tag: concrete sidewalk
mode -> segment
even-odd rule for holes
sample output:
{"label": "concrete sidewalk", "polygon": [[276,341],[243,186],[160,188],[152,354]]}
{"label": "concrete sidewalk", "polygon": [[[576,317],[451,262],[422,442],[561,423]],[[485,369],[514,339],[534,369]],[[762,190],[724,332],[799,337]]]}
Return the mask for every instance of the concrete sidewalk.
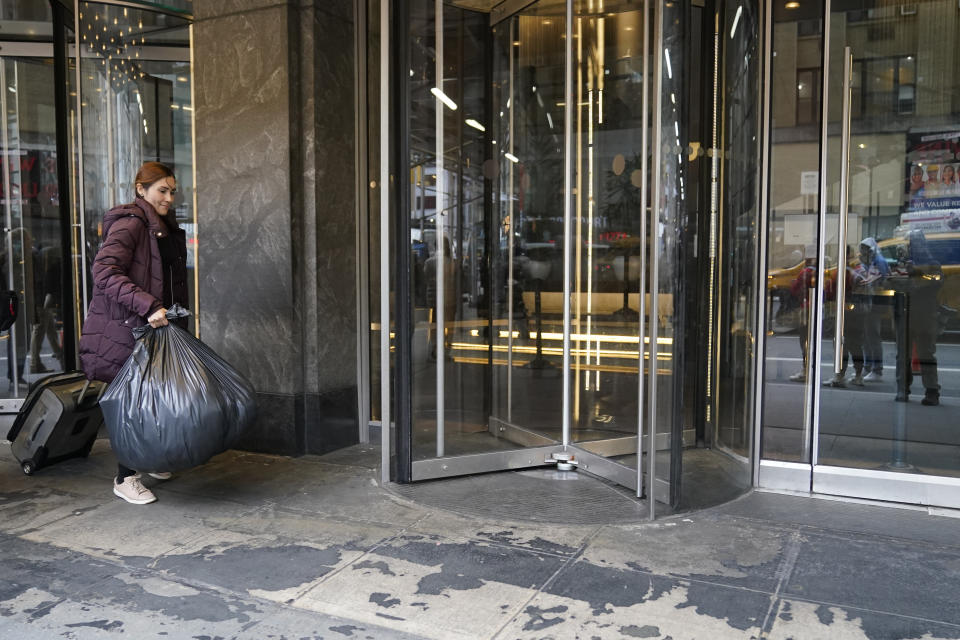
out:
{"label": "concrete sidewalk", "polygon": [[[0,440],[0,638],[6,640],[64,638],[198,639],[401,638],[558,638],[960,638],[960,519],[933,515],[922,509],[894,508],[757,492],[721,507],[649,523],[568,525],[467,515],[474,483],[450,481],[444,490],[463,492],[463,510],[433,508],[377,484],[378,449],[357,447],[322,457],[289,458],[231,452],[155,487],[159,502],[137,507],[114,498],[109,488],[116,461],[102,440],[89,459],[64,462],[26,478]],[[509,499],[517,474],[484,475],[485,486]],[[589,485],[557,482],[557,490],[569,493]],[[638,505],[620,494],[625,514]],[[581,475],[577,482],[600,482]]]}

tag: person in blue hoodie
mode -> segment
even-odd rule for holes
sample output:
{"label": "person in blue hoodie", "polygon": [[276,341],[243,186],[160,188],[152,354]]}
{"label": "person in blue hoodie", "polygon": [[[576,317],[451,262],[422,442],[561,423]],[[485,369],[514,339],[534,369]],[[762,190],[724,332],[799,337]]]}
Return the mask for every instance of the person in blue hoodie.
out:
{"label": "person in blue hoodie", "polygon": [[866,237],[859,244],[859,262],[854,269],[854,291],[858,296],[862,311],[863,330],[864,374],[863,380],[867,382],[881,380],[883,373],[883,351],[881,339],[881,316],[874,304],[874,296],[881,290],[885,288],[884,281],[889,276],[890,270],[886,260],[880,253],[877,241],[872,237]]}

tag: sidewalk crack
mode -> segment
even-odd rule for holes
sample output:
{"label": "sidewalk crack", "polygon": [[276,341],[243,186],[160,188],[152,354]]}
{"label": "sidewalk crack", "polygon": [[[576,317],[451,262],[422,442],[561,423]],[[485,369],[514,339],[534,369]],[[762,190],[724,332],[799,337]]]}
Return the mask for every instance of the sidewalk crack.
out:
{"label": "sidewalk crack", "polygon": [[787,542],[786,551],[776,571],[777,583],[774,591],[770,597],[770,604],[761,628],[760,638],[767,638],[771,630],[780,606],[780,593],[791,577],[797,562],[800,550],[801,534],[795,531],[790,536]]}

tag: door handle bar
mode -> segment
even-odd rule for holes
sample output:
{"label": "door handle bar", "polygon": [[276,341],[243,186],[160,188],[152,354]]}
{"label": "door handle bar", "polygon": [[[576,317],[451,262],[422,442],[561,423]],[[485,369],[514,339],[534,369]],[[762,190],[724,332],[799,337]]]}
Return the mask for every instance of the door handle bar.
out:
{"label": "door handle bar", "polygon": [[846,278],[847,258],[846,251],[849,198],[849,167],[851,132],[851,81],[852,59],[851,47],[847,46],[844,50],[843,91],[842,104],[840,199],[838,227],[838,260],[836,276],[836,309],[834,351],[834,374],[841,375],[844,359],[844,320],[846,304]]}

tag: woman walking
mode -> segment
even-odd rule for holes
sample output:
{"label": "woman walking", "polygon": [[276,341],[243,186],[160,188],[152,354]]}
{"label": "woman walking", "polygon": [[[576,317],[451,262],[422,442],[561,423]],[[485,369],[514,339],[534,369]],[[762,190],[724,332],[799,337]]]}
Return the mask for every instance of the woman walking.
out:
{"label": "woman walking", "polygon": [[[135,179],[135,202],[115,207],[105,214],[102,225],[103,240],[93,264],[94,295],[88,311],[79,345],[80,366],[89,379],[111,383],[134,349],[133,329],[147,323],[156,328],[167,325],[166,310],[175,303],[187,307],[185,232],[179,228],[172,208],[177,181],[170,167],[158,162],[147,162],[140,167]],[[156,501],[155,495],[143,485],[138,472],[118,464],[118,472],[113,484],[113,494],[133,504],[147,504]],[[150,473],[153,478],[168,479],[170,473]],[[187,320],[177,320],[184,329]]]}

